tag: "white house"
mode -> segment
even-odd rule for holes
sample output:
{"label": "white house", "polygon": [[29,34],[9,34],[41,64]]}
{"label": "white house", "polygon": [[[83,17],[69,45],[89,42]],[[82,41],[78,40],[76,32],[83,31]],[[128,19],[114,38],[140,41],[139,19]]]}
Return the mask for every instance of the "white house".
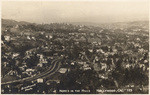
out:
{"label": "white house", "polygon": [[10,41],[10,36],[4,36],[4,37],[6,41]]}
{"label": "white house", "polygon": [[43,83],[43,79],[42,78],[38,78],[40,79],[37,79],[38,84],[39,83]]}
{"label": "white house", "polygon": [[67,69],[68,68],[62,68],[58,71],[61,73],[66,73]]}

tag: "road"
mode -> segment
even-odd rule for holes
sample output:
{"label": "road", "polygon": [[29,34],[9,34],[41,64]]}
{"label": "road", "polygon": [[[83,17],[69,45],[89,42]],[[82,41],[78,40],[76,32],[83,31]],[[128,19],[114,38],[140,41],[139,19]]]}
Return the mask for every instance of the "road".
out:
{"label": "road", "polygon": [[58,71],[60,67],[61,63],[59,60],[54,60],[53,59],[52,64],[48,70],[35,76],[25,78],[17,80],[10,81],[2,83],[1,84],[1,85],[14,83],[19,82],[31,81],[35,80],[39,78],[44,78],[49,77]]}

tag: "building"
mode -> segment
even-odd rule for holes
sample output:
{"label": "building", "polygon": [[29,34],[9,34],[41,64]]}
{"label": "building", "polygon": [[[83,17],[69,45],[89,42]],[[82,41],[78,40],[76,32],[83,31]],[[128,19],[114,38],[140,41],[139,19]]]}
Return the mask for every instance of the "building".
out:
{"label": "building", "polygon": [[38,63],[40,64],[37,64],[38,67],[43,67],[43,63]]}
{"label": "building", "polygon": [[59,72],[62,73],[66,73],[67,72],[67,68],[60,68]]}
{"label": "building", "polygon": [[6,41],[10,41],[10,36],[4,36],[4,38]]}
{"label": "building", "polygon": [[37,79],[37,83],[43,83],[44,82],[42,78],[38,78],[40,79]]}
{"label": "building", "polygon": [[26,74],[30,76],[34,74],[35,73],[35,69],[26,69],[26,71],[21,73]]}

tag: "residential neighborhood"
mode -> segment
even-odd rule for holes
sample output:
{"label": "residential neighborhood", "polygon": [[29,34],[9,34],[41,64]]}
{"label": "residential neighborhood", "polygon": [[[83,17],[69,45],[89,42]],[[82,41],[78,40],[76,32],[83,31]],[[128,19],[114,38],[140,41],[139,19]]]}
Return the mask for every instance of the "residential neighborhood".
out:
{"label": "residential neighborhood", "polygon": [[[88,26],[82,25],[76,25],[65,23],[38,24],[32,23],[23,23],[11,20],[2,19],[2,26],[1,45],[2,53],[1,61],[2,59],[1,68],[2,68],[1,75],[1,92],[4,94],[43,94],[66,94],[70,93],[85,94],[101,94],[103,93],[108,95],[109,91],[101,91],[104,89],[111,90],[109,89],[114,89],[113,93],[121,93],[132,94],[136,93],[143,94],[148,93],[149,67],[149,30],[147,22],[133,22],[127,23],[125,27],[120,27],[118,23],[111,25]],[[124,89],[124,92],[117,92],[117,89]]]}

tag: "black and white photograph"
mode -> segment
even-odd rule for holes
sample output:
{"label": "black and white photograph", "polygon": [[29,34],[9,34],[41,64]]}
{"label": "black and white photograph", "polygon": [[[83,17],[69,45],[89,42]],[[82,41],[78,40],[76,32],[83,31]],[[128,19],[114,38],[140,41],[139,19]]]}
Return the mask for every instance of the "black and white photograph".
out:
{"label": "black and white photograph", "polygon": [[149,94],[149,0],[76,0],[26,0],[12,0],[3,0],[1,3],[1,94],[74,94]]}

